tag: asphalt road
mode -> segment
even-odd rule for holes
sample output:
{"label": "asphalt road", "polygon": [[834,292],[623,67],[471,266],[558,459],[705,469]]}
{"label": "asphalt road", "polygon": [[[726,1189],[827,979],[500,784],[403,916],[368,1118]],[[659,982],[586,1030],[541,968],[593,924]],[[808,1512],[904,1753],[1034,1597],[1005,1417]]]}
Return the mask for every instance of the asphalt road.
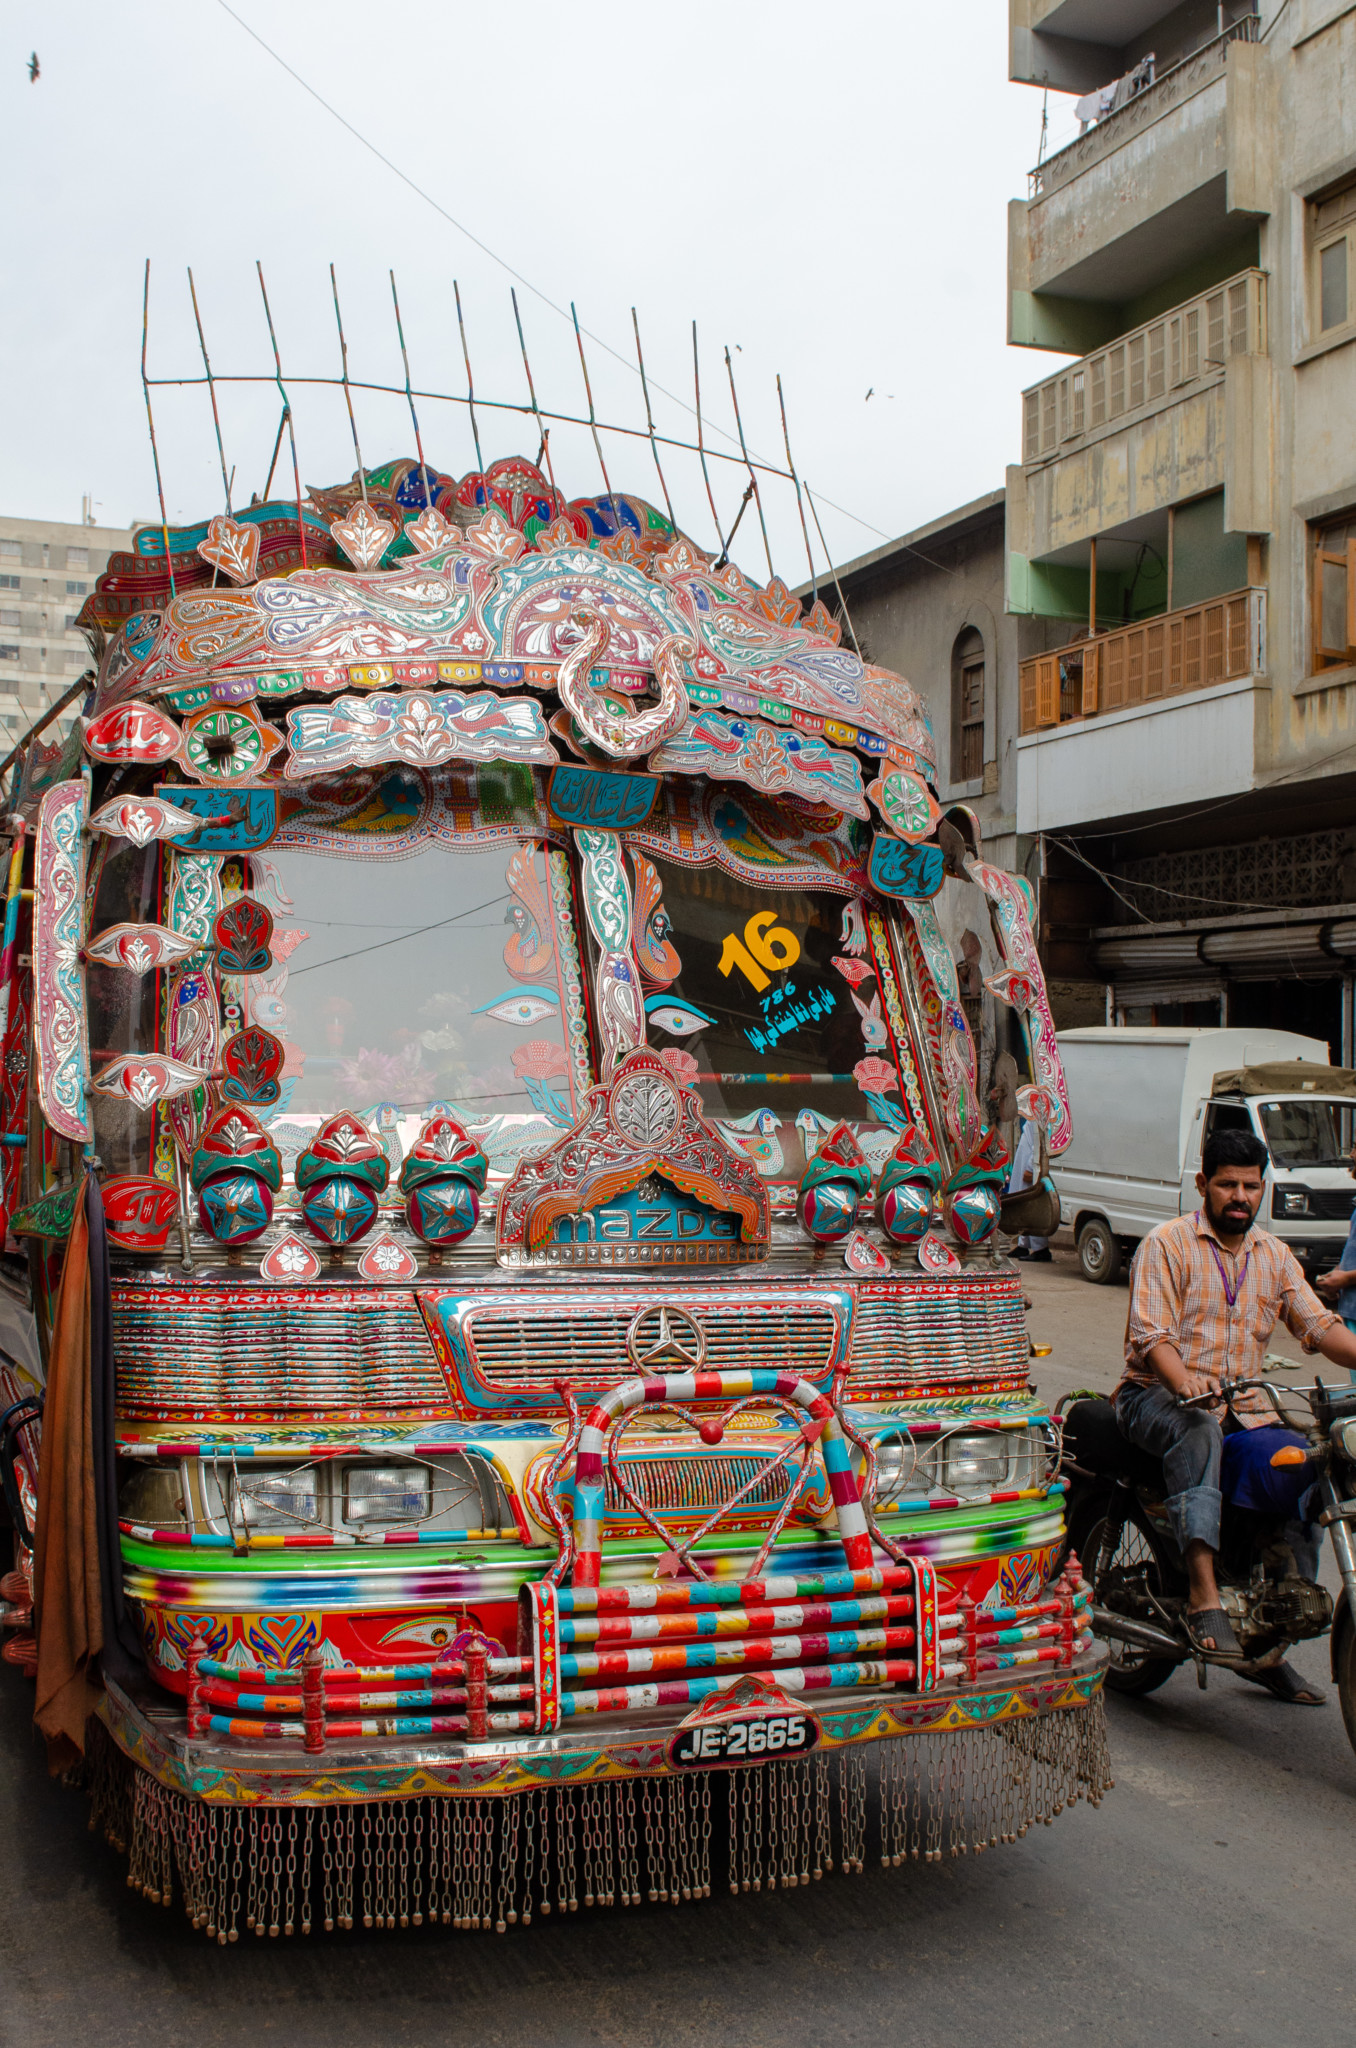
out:
{"label": "asphalt road", "polygon": [[[1096,1813],[1081,1808],[984,1857],[830,1880],[792,1893],[580,1914],[497,1937],[429,1929],[255,1942],[224,1950],[125,1890],[122,1861],[86,1832],[84,1796],[48,1782],[26,1726],[31,1695],[13,1671],[0,1666],[0,2042],[4,2048],[175,2048],[286,2042],[289,2048],[440,2048],[448,2041],[489,2048],[835,2048],[845,2043],[1123,2044],[1216,2042],[1321,2048],[1352,2040],[1356,1767],[1332,1693],[1323,1709],[1287,1708],[1236,1680],[1216,1677],[1206,1694],[1180,1673],[1148,1701],[1110,1705],[1116,1787]],[[1052,1391],[1114,1383],[1126,1290],[1087,1287],[1062,1253],[1053,1267],[1030,1268],[1033,1336],[1057,1345],[1039,1376]],[[1325,1645],[1295,1654],[1309,1677],[1327,1681]]]}

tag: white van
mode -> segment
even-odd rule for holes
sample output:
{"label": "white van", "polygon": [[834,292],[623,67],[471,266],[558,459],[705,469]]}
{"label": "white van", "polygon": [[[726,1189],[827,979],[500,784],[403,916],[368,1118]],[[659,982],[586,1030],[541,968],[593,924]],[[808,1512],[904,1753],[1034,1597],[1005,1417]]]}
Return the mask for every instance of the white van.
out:
{"label": "white van", "polygon": [[1291,1246],[1311,1274],[1336,1265],[1349,1230],[1356,1189],[1349,1163],[1356,1109],[1356,1070],[1332,1068],[1324,1042],[1281,1031],[1216,1028],[1088,1027],[1057,1035],[1072,1105],[1073,1140],[1051,1169],[1065,1223],[1074,1230],[1083,1276],[1101,1284],[1115,1280],[1141,1238],[1155,1225],[1200,1205],[1195,1183],[1205,1137],[1216,1128],[1242,1128],[1262,1138],[1271,1156],[1260,1223]]}

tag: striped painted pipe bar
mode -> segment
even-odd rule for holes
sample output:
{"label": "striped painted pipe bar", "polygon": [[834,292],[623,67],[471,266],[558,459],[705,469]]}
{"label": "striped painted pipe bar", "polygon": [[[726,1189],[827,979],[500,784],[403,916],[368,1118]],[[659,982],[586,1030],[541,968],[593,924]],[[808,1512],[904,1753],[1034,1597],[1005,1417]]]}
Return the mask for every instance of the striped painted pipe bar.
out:
{"label": "striped painted pipe bar", "polygon": [[[940,1681],[942,1653],[965,1645],[965,1615],[956,1607],[940,1612],[937,1574],[926,1559],[911,1559],[903,1566],[731,1583],[558,1588],[546,1579],[523,1586],[521,1620],[531,1639],[538,1733],[553,1733],[565,1718],[581,1712],[622,1712],[655,1705],[689,1706],[750,1668],[775,1666],[778,1682],[793,1690],[874,1684],[907,1686],[921,1693],[932,1692]],[[811,1593],[865,1594],[879,1607],[901,1606],[915,1624],[904,1628],[856,1628],[806,1635],[801,1626],[779,1637],[750,1630],[779,1610],[762,1606],[769,1597]],[[561,1634],[579,1614],[604,1612],[631,1621],[631,1604],[643,1612],[661,1606],[693,1632],[673,1643],[636,1644],[562,1653]],[[592,1676],[627,1676],[671,1670],[684,1673],[726,1666],[720,1677],[679,1676],[651,1685],[566,1689],[569,1681]],[[864,1650],[912,1649],[912,1658],[868,1659]],[[732,1621],[733,1635],[703,1626]],[[699,1609],[717,1605],[726,1612],[707,1617]],[[840,1660],[810,1666],[814,1656]],[[781,1659],[807,1660],[788,1667]],[[833,1614],[832,1602],[817,1612]]]}
{"label": "striped painted pipe bar", "polygon": [[[422,1689],[390,1693],[361,1691],[326,1696],[326,1707],[337,1712],[365,1709],[400,1711],[447,1706],[465,1706],[466,1689],[446,1689]],[[272,1693],[260,1691],[234,1691],[220,1681],[205,1681],[199,1695],[208,1704],[235,1708],[248,1713],[282,1714],[303,1712],[304,1700],[302,1693]],[[487,1686],[487,1697],[504,1705],[532,1699],[531,1685]]]}
{"label": "striped painted pipe bar", "polygon": [[609,1390],[595,1405],[582,1426],[576,1456],[574,1499],[574,1586],[595,1587],[600,1584],[604,1511],[604,1457],[607,1432],[620,1416],[653,1402],[683,1403],[740,1399],[755,1394],[773,1395],[801,1408],[819,1440],[848,1567],[868,1571],[874,1563],[872,1545],[845,1439],[830,1401],[799,1376],[762,1368],[670,1374],[654,1378],[631,1377]]}
{"label": "striped painted pipe bar", "polygon": [[559,1633],[562,1644],[624,1645],[649,1641],[672,1642],[732,1636],[763,1635],[803,1628],[837,1627],[897,1621],[913,1614],[914,1602],[910,1596],[894,1597],[696,1613],[561,1620]]}
{"label": "striped painted pipe bar", "polygon": [[[326,1722],[326,1738],[341,1738],[444,1735],[466,1736],[469,1728],[466,1716],[414,1716],[370,1718]],[[265,1721],[219,1715],[206,1716],[206,1725],[211,1731],[256,1740],[305,1740],[306,1728],[301,1721]],[[492,1714],[486,1718],[489,1731],[497,1733],[517,1733],[532,1729],[532,1714]]]}
{"label": "striped painted pipe bar", "polygon": [[204,1548],[243,1553],[288,1549],[330,1549],[404,1547],[423,1545],[448,1546],[466,1543],[501,1543],[521,1548],[524,1538],[519,1530],[440,1529],[436,1531],[383,1532],[379,1537],[361,1537],[346,1531],[296,1532],[244,1530],[238,1535],[222,1532],[173,1529],[118,1521],[119,1532],[140,1541],[175,1548]]}
{"label": "striped painted pipe bar", "polygon": [[[691,1706],[737,1682],[738,1672],[718,1677],[669,1680],[653,1684],[564,1693],[560,1702],[566,1717],[668,1706]],[[913,1684],[916,1665],[907,1660],[873,1662],[858,1662],[809,1668],[778,1668],[776,1682],[782,1689],[793,1693]]]}
{"label": "striped painted pipe bar", "polygon": [[559,1615],[670,1612],[693,1608],[753,1606],[785,1601],[895,1592],[913,1592],[916,1577],[910,1566],[891,1566],[835,1571],[799,1576],[782,1575],[742,1581],[684,1582],[561,1587],[555,1592]]}
{"label": "striped painted pipe bar", "polygon": [[893,1654],[914,1649],[916,1640],[914,1629],[863,1629],[757,1638],[750,1641],[696,1643],[563,1656],[560,1661],[561,1678],[621,1678],[666,1672],[694,1671],[720,1668],[757,1669],[797,1663],[806,1658],[854,1659],[873,1653]]}
{"label": "striped painted pipe bar", "polygon": [[[447,1682],[466,1678],[468,1668],[462,1659],[436,1663],[399,1662],[385,1665],[323,1668],[320,1675],[325,1691],[350,1686],[356,1683],[407,1687],[412,1680]],[[234,1682],[248,1681],[274,1688],[295,1685],[300,1673],[280,1666],[243,1666],[227,1663],[205,1654],[199,1657],[196,1669],[206,1678],[219,1678]],[[532,1658],[488,1658],[487,1673],[490,1678],[531,1677]]]}

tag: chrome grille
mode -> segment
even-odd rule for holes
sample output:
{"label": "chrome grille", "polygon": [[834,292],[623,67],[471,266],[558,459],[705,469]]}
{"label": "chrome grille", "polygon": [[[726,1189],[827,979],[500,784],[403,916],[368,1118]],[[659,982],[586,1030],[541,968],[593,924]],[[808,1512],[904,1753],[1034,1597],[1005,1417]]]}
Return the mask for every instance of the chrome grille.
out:
{"label": "chrome grille", "polygon": [[[738,1511],[780,1504],[798,1473],[797,1460],[766,1471],[768,1459],[757,1455],[716,1453],[658,1457],[622,1456],[624,1474],[636,1497],[655,1512],[684,1513],[708,1512],[731,1500],[756,1474],[763,1474],[740,1502]],[[608,1513],[625,1515],[634,1511],[616,1486],[610,1468],[605,1472],[605,1506]]]}
{"label": "chrome grille", "polygon": [[[505,1315],[479,1308],[470,1312],[465,1331],[473,1362],[490,1385],[510,1395],[540,1389],[561,1378],[577,1388],[599,1389],[635,1372],[625,1347],[626,1331],[637,1310],[660,1298],[657,1293],[620,1310],[592,1309],[575,1314]],[[832,1364],[838,1323],[832,1307],[824,1303],[782,1304],[746,1300],[711,1306],[671,1297],[699,1321],[706,1337],[706,1369],[772,1368],[819,1380]]]}
{"label": "chrome grille", "polygon": [[930,1383],[967,1384],[1025,1373],[1029,1352],[1019,1275],[1001,1273],[968,1273],[943,1280],[919,1277],[860,1289],[851,1331],[849,1389],[857,1395],[911,1393]]}
{"label": "chrome grille", "polygon": [[373,1409],[447,1406],[447,1389],[414,1296],[327,1289],[317,1294],[248,1292],[227,1296],[179,1289],[121,1288],[114,1290],[113,1319],[117,1406],[124,1416],[182,1411]]}

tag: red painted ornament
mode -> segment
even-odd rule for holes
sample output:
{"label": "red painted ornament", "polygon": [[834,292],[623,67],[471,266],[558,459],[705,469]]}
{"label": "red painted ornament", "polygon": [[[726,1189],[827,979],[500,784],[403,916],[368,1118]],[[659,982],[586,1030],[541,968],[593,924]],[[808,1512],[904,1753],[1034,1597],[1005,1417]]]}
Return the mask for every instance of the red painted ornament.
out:
{"label": "red painted ornament", "polygon": [[388,1233],[383,1233],[364,1250],[357,1263],[358,1274],[365,1280],[384,1282],[410,1280],[418,1276],[418,1263],[409,1250]]}
{"label": "red painted ornament", "polygon": [[222,1095],[224,1100],[252,1106],[266,1106],[277,1102],[281,1092],[279,1077],[285,1060],[285,1048],[275,1036],[260,1027],[252,1026],[226,1040],[221,1049],[220,1062],[223,1074]]}
{"label": "red painted ornament", "polygon": [[84,744],[87,753],[100,762],[119,765],[138,764],[160,765],[177,755],[181,732],[174,722],[148,704],[138,700],[132,700],[111,708],[92,720],[85,733]]}
{"label": "red painted ornament", "polygon": [[321,1271],[321,1262],[314,1250],[291,1231],[286,1231],[260,1261],[259,1272],[264,1279],[283,1284],[293,1284],[315,1279]]}
{"label": "red painted ornament", "polygon": [[224,974],[249,975],[265,972],[273,965],[270,946],[273,930],[273,918],[267,907],[249,897],[241,897],[217,914],[213,927],[213,942],[217,952],[219,969]]}
{"label": "red painted ornament", "polygon": [[101,1189],[108,1241],[120,1249],[142,1253],[157,1253],[163,1249],[179,1211],[178,1194],[163,1182],[145,1176],[125,1175],[106,1180]]}

